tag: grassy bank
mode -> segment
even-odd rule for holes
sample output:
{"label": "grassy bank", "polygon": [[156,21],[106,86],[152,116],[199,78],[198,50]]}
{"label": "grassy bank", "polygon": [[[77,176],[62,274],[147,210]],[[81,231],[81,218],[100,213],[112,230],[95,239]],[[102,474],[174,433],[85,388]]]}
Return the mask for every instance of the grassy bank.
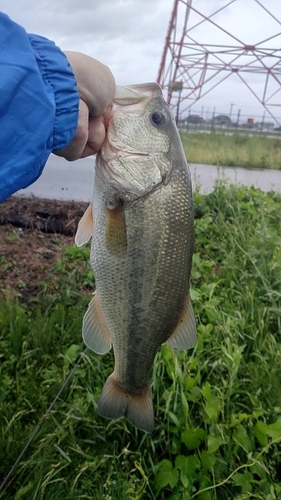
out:
{"label": "grassy bank", "polygon": [[110,422],[99,417],[96,412],[96,404],[106,377],[113,369],[113,352],[102,357],[83,350],[81,339],[81,320],[90,296],[93,278],[88,269],[88,250],[69,247],[44,281],[39,283],[37,296],[27,300],[20,295],[15,299],[2,290],[0,309],[0,406],[0,477],[4,478],[61,387],[82,351],[81,362],[0,494],[4,500],[122,500],[159,499],[182,500],[281,499],[281,493],[281,266],[281,241],[280,237],[281,197],[251,189],[218,186],[212,194],[205,196],[195,193],[196,213],[196,246],[192,279],[192,295],[198,326],[198,342],[194,350],[176,353],[164,346],[159,350],[152,373],[156,428],[151,436],[137,431],[124,420]]}
{"label": "grassy bank", "polygon": [[220,166],[240,166],[252,168],[262,168],[281,169],[281,138],[270,138],[258,136],[256,137],[250,137],[246,135],[240,135],[236,134],[229,136],[219,133],[203,134],[192,134],[182,133],[181,136],[184,148],[188,161],[192,163],[212,164]]}

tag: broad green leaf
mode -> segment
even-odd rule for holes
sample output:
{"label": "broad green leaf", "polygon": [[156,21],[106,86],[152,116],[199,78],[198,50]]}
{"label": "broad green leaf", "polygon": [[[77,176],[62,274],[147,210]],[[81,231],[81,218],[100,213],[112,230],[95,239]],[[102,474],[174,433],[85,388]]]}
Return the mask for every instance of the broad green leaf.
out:
{"label": "broad green leaf", "polygon": [[201,392],[198,386],[193,386],[190,391],[186,394],[188,402],[189,401],[191,401],[196,402],[201,399]]}
{"label": "broad green leaf", "polygon": [[187,458],[187,462],[188,474],[190,478],[194,478],[196,470],[198,470],[200,467],[200,461],[197,455],[189,455]]}
{"label": "broad green leaf", "polygon": [[72,344],[67,350],[64,357],[64,364],[65,368],[68,368],[70,364],[71,364],[76,360],[78,356],[81,351],[81,347],[80,345]]}
{"label": "broad green leaf", "polygon": [[171,461],[164,459],[166,460],[161,461],[159,465],[157,473],[156,472],[155,485],[157,490],[161,490],[162,489],[169,484],[170,478],[170,474],[172,473],[173,467]]}
{"label": "broad green leaf", "polygon": [[160,490],[161,489],[168,485],[172,488],[174,488],[177,483],[179,478],[179,474],[177,469],[173,467],[172,463],[168,460],[164,460],[160,463],[156,476],[155,483],[156,489]]}
{"label": "broad green leaf", "polygon": [[252,441],[247,433],[246,429],[240,424],[236,428],[233,433],[233,438],[247,453],[253,450],[253,445]]}
{"label": "broad green leaf", "polygon": [[173,469],[169,474],[169,484],[172,489],[175,487],[179,479],[179,473],[177,469]]}
{"label": "broad green leaf", "polygon": [[[206,474],[206,470],[201,469],[198,473],[196,479],[196,484],[198,481],[198,490],[203,490],[211,486],[212,482],[211,478],[209,474]],[[201,492],[199,496],[198,495],[198,500],[214,500],[214,492],[212,490]]]}
{"label": "broad green leaf", "polygon": [[[173,437],[171,438],[170,443],[170,450],[172,454],[177,454],[179,453],[181,448],[181,443],[179,438],[178,440],[178,433],[176,428],[175,427],[175,432]],[[170,430],[172,431],[171,427]]]}
{"label": "broad green leaf", "polygon": [[259,442],[262,446],[266,446],[268,442],[267,433],[267,426],[260,420],[258,420],[254,428],[254,433]]}
{"label": "broad green leaf", "polygon": [[214,328],[213,324],[209,323],[207,325],[203,325],[203,324],[198,326],[198,333],[200,333],[205,336],[208,337],[213,330]]}
{"label": "broad green leaf", "polygon": [[183,455],[178,455],[176,458],[175,463],[175,467],[180,470],[185,471],[183,472],[188,473],[188,457]]}
{"label": "broad green leaf", "polygon": [[203,387],[202,389],[202,393],[206,401],[210,401],[211,397],[212,397],[211,386],[208,381]]}
{"label": "broad green leaf", "polygon": [[258,476],[262,479],[266,481],[267,476],[268,472],[265,468],[263,463],[260,458],[259,462],[257,462],[251,467],[251,471],[252,473],[257,475]]}
{"label": "broad green leaf", "polygon": [[219,436],[212,433],[213,434],[209,434],[207,439],[208,449],[209,453],[214,453],[223,443],[223,439]]}
{"label": "broad green leaf", "polygon": [[186,380],[185,386],[186,390],[189,390],[192,389],[195,385],[196,387],[197,381],[196,379],[192,377],[188,377]]}
{"label": "broad green leaf", "polygon": [[181,436],[181,440],[186,446],[189,450],[192,450],[198,448],[203,440],[205,439],[206,435],[205,431],[202,429],[199,428],[195,429],[187,429],[183,432]]}
{"label": "broad green leaf", "polygon": [[216,401],[212,401],[214,402],[209,402],[205,405],[204,409],[209,418],[212,422],[216,422],[217,421],[220,409]]}
{"label": "broad green leaf", "polygon": [[184,488],[188,488],[188,486],[190,483],[190,481],[188,477],[184,472],[180,471],[180,480],[184,487]]}
{"label": "broad green leaf", "polygon": [[175,466],[180,472],[181,481],[182,481],[185,487],[190,481],[194,481],[196,474],[196,470],[200,469],[200,462],[199,458],[195,455],[190,455],[186,456],[180,455],[176,458],[175,465]]}
{"label": "broad green leaf", "polygon": [[267,434],[274,440],[281,438],[281,418],[274,423],[267,426]]}
{"label": "broad green leaf", "polygon": [[180,475],[180,479],[184,487],[187,488],[187,487],[189,483],[189,470],[188,457],[182,455],[178,455],[176,458],[175,462],[175,466],[179,471]]}
{"label": "broad green leaf", "polygon": [[199,300],[202,294],[201,294],[200,290],[198,290],[191,288],[190,291],[190,295],[192,302],[195,302]]}
{"label": "broad green leaf", "polygon": [[251,473],[249,471],[245,471],[242,475],[242,473],[237,473],[232,476],[232,480],[233,480],[235,484],[239,485],[242,489],[242,493],[247,493],[252,491],[252,486],[250,483],[251,480],[252,482],[253,477]]}
{"label": "broad green leaf", "polygon": [[200,456],[203,469],[207,470],[211,469],[214,465],[216,461],[216,457],[211,453],[208,452],[204,450],[204,451],[201,452]]}

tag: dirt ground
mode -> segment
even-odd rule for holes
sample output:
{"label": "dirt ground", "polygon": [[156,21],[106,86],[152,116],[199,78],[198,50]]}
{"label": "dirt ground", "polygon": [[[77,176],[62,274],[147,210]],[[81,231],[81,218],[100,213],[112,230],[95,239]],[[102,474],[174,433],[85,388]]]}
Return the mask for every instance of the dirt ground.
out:
{"label": "dirt ground", "polygon": [[0,293],[17,292],[21,293],[23,288],[28,295],[37,295],[38,283],[44,279],[56,260],[60,258],[65,247],[74,243],[74,237],[78,223],[87,207],[87,203],[77,202],[64,202],[33,198],[33,199],[13,197],[0,204]]}

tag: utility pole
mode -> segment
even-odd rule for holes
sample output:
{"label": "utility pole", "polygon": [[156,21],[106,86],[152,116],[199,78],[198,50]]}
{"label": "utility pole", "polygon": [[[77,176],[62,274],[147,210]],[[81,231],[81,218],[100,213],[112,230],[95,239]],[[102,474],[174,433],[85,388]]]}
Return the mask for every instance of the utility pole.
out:
{"label": "utility pole", "polygon": [[237,115],[237,119],[236,126],[238,127],[239,126],[239,122],[240,118],[241,109],[239,109]]}
{"label": "utility pole", "polygon": [[231,103],[230,107],[230,111],[229,116],[231,122],[231,120],[232,112],[234,104],[235,103]]}

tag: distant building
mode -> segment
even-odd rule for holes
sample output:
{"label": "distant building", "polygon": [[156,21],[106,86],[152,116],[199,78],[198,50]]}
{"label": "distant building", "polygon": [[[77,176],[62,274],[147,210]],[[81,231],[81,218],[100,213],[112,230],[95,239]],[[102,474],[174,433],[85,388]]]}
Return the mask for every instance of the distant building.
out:
{"label": "distant building", "polygon": [[245,123],[241,125],[240,124],[240,128],[247,129],[255,129],[259,128],[258,125],[259,125],[257,122],[257,124],[246,122],[248,123]]}
{"label": "distant building", "polygon": [[274,124],[273,122],[268,122],[264,121],[266,122],[256,122],[255,124],[251,124],[251,126],[248,125],[250,125],[248,121],[248,123],[243,125],[242,127],[245,128],[254,128],[258,130],[265,130],[270,131],[274,130],[275,125]]}
{"label": "distant building", "polygon": [[274,129],[274,123],[272,122],[265,122],[261,123],[261,125],[263,129],[272,130]]}
{"label": "distant building", "polygon": [[232,125],[231,119],[226,115],[217,115],[219,116],[215,116],[212,120],[212,125],[215,126],[226,126],[228,127]]}
{"label": "distant building", "polygon": [[200,125],[206,122],[198,115],[194,115],[190,114],[185,120],[186,123],[189,124]]}

